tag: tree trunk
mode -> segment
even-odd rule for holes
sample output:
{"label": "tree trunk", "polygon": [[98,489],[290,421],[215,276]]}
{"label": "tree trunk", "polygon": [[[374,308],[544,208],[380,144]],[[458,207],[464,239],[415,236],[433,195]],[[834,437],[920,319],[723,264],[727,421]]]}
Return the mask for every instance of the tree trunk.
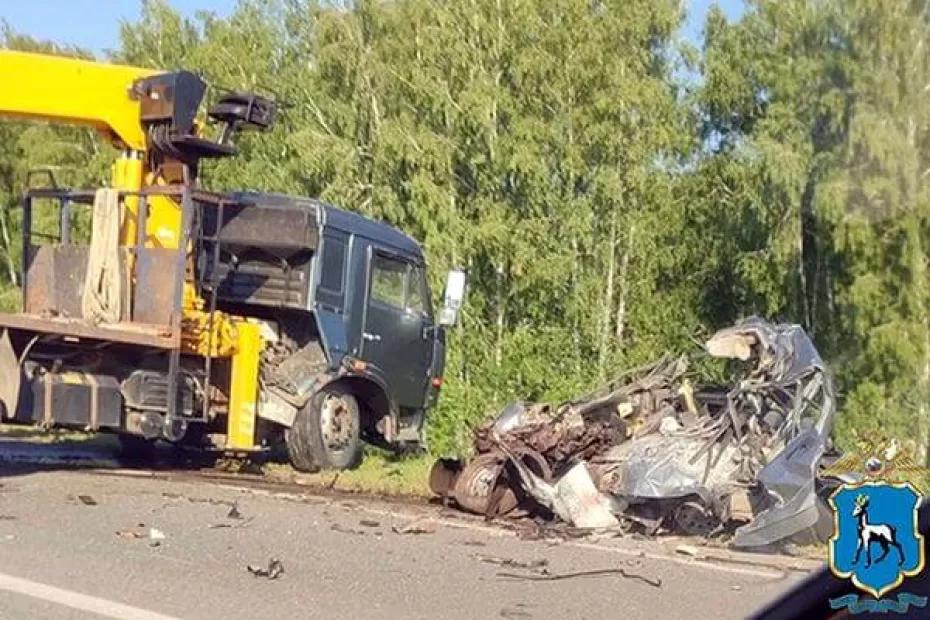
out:
{"label": "tree trunk", "polygon": [[636,227],[635,223],[631,223],[628,230],[627,239],[624,251],[621,257],[618,276],[619,282],[619,296],[617,304],[615,331],[616,346],[622,347],[625,333],[625,327],[627,311],[627,302],[629,287],[629,267],[636,231]]}
{"label": "tree trunk", "polygon": [[924,456],[924,466],[930,466],[930,421],[927,420],[928,412],[927,400],[930,396],[930,326],[926,313],[930,312],[930,308],[924,303],[925,310],[924,317],[921,322],[924,337],[923,350],[923,362],[921,376],[921,385],[918,409],[918,430],[922,424],[923,429],[919,436],[923,446],[921,452]]}
{"label": "tree trunk", "polygon": [[9,281],[14,286],[18,286],[18,277],[17,270],[12,257],[12,250],[8,224],[9,209],[7,207],[0,215],[0,241],[3,245],[2,249],[8,272]]}
{"label": "tree trunk", "polygon": [[609,343],[610,323],[612,313],[614,293],[614,283],[616,263],[616,240],[617,230],[616,215],[611,222],[610,234],[607,278],[604,295],[603,310],[601,319],[598,362],[598,370],[599,376],[602,381],[606,378],[606,367]]}
{"label": "tree trunk", "polygon": [[505,323],[507,297],[505,291],[505,275],[503,265],[498,265],[496,269],[496,333],[494,357],[495,363],[499,368],[502,361],[502,352]]}
{"label": "tree trunk", "polygon": [[917,404],[917,421],[918,453],[924,455],[924,465],[930,465],[930,416],[930,411],[928,411],[928,401],[930,401],[930,306],[929,302],[926,259],[922,241],[921,219],[916,213],[913,217],[913,243],[911,243],[913,279],[915,283],[916,306],[920,315],[920,322],[922,333],[923,347],[919,378]]}
{"label": "tree trunk", "polygon": [[927,289],[927,276],[926,261],[922,246],[919,218],[916,218],[913,250],[913,258],[914,280],[917,285],[917,305],[921,313],[921,326],[923,338],[923,345],[921,369],[919,374],[917,425],[919,454],[924,454],[924,465],[930,465],[930,420],[928,420],[928,399],[930,399],[930,325]]}
{"label": "tree trunk", "polygon": [[[575,372],[580,373],[582,369],[581,338],[578,314],[572,311],[572,334],[573,356]],[[573,235],[571,242],[572,251],[571,256],[572,265],[570,279],[570,291],[574,294],[578,290],[579,282],[579,265],[580,261],[577,237]]]}
{"label": "tree trunk", "polygon": [[814,227],[813,203],[815,184],[813,171],[808,171],[808,178],[800,199],[797,237],[796,241],[798,290],[797,295],[797,300],[801,323],[813,337],[815,330],[811,309],[808,271],[810,266],[816,259],[814,245],[816,241]]}

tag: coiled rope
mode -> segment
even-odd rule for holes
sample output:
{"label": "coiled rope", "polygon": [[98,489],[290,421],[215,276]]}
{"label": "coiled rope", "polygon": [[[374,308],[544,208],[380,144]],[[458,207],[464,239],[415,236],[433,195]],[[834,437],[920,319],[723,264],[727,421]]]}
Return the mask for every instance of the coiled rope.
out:
{"label": "coiled rope", "polygon": [[97,189],[94,202],[91,237],[87,267],[82,299],[82,313],[84,318],[95,323],[115,323],[120,321],[122,314],[123,292],[123,281],[119,242],[120,220],[119,195],[118,190],[107,188]]}

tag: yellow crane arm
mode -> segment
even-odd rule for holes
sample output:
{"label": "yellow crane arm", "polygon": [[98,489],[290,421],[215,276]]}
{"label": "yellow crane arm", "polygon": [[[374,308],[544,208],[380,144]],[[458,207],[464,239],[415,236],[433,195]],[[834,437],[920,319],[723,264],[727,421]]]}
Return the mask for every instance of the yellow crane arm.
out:
{"label": "yellow crane arm", "polygon": [[140,121],[140,101],[130,93],[134,81],[160,72],[148,69],[42,54],[0,50],[0,116],[73,124],[93,127],[122,148],[137,151],[146,151],[146,133]]}

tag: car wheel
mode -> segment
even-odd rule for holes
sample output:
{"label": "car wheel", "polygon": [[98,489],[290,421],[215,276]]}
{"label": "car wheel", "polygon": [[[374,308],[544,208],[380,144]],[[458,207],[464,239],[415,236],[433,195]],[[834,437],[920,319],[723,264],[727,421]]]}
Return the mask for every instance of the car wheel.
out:
{"label": "car wheel", "polygon": [[361,460],[362,448],[359,407],[356,398],[342,386],[327,386],[316,393],[298,413],[292,427],[287,430],[285,438],[291,464],[298,470],[309,472],[325,469],[349,469],[357,466]]}

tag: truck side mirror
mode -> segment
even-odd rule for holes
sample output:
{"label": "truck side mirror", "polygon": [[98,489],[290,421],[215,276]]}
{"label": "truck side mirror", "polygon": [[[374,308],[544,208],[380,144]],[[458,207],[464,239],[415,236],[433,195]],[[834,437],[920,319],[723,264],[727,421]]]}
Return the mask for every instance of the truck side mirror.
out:
{"label": "truck side mirror", "polygon": [[464,300],[466,280],[465,272],[461,270],[450,270],[447,276],[447,280],[444,295],[444,301],[439,320],[439,325],[450,327],[455,325],[458,320],[458,315]]}

